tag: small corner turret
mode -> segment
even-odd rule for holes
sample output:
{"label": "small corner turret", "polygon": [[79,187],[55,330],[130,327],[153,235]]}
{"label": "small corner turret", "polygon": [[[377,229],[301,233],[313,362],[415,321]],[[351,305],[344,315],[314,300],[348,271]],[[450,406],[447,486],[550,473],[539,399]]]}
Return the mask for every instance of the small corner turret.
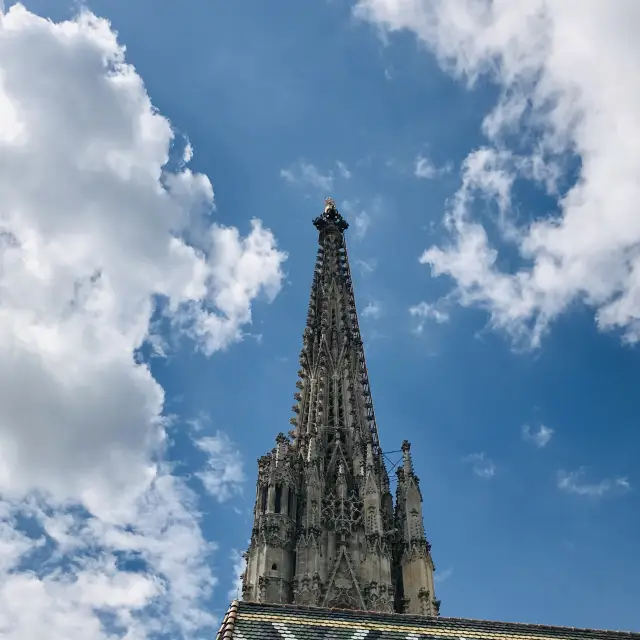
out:
{"label": "small corner turret", "polygon": [[434,567],[431,555],[431,546],[425,536],[422,506],[422,496],[419,485],[419,479],[414,473],[410,444],[406,439],[401,446],[403,466],[397,472],[396,508],[395,512],[396,526],[400,537],[396,550],[396,560],[398,567],[398,576],[401,580],[403,605],[406,613],[425,615],[439,615],[439,601],[436,600],[433,576]]}

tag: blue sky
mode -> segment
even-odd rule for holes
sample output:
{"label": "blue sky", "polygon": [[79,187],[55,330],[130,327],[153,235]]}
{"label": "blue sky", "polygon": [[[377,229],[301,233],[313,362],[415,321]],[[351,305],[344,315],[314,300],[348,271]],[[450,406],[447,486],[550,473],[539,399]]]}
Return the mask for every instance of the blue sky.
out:
{"label": "blue sky", "polygon": [[[259,1],[121,2],[94,0],[85,5],[97,16],[108,19],[156,110],[172,124],[169,170],[182,171],[187,140],[192,149],[191,174],[209,176],[215,196],[214,211],[202,186],[189,186],[200,207],[199,222],[182,230],[186,245],[199,247],[199,233],[214,222],[250,237],[253,217],[272,233],[262,254],[265,276],[247,275],[252,263],[238,263],[219,280],[255,278],[245,291],[251,319],[216,293],[204,305],[231,318],[223,331],[189,315],[187,284],[149,285],[149,300],[180,298],[181,310],[108,322],[132,340],[113,344],[146,362],[163,395],[142,419],[153,425],[154,410],[167,419],[159,430],[123,434],[106,419],[94,438],[93,394],[86,401],[90,417],[73,432],[46,431],[57,441],[82,442],[88,461],[94,442],[127,444],[160,464],[165,484],[178,483],[170,498],[176,537],[163,540],[166,548],[194,545],[193,555],[163,567],[162,546],[144,545],[133,556],[116,489],[131,493],[143,481],[117,466],[108,470],[109,483],[88,486],[84,466],[70,481],[63,450],[56,465],[24,454],[24,469],[0,481],[8,529],[57,547],[44,565],[39,554],[24,556],[15,572],[34,567],[42,585],[55,588],[50,565],[64,556],[63,539],[46,522],[75,522],[65,533],[83,540],[65,548],[90,559],[80,569],[98,580],[85,523],[103,532],[101,558],[121,558],[120,579],[158,574],[168,591],[153,601],[151,579],[137,585],[140,600],[111,606],[103,599],[88,603],[81,627],[87,638],[135,626],[135,638],[163,636],[149,621],[161,607],[183,637],[200,637],[198,611],[223,612],[234,589],[237,555],[250,536],[257,457],[271,449],[278,431],[287,431],[317,239],[312,221],[330,194],[350,224],[348,243],[382,447],[392,452],[409,438],[424,497],[425,527],[432,543],[442,615],[610,629],[639,629],[637,531],[640,526],[637,471],[640,365],[637,347],[640,306],[635,263],[640,236],[632,217],[639,172],[623,143],[612,153],[611,139],[637,140],[638,84],[621,89],[636,42],[613,43],[614,21],[639,23],[622,8],[600,25],[595,5],[579,21],[536,0],[511,11],[501,1],[474,26],[463,18],[472,5],[482,13],[484,3],[360,0]],[[110,136],[108,107],[91,122],[99,106],[79,75],[104,72],[62,57],[49,70],[36,54],[25,56],[22,71],[51,102],[41,102],[43,119],[59,108],[51,130],[73,125],[64,92],[82,102],[87,131]],[[119,246],[118,228],[145,243],[156,222],[129,227],[120,207],[148,205],[131,199],[105,203],[105,226],[83,227],[113,240],[113,270],[135,280],[157,257],[129,263],[138,240]],[[58,23],[76,17],[79,6],[66,0],[26,0],[27,11]],[[121,407],[109,420],[124,424],[136,419],[125,385],[95,407]],[[7,638],[29,638],[20,610],[7,610]],[[1,417],[7,432],[18,431],[37,419],[18,411]],[[208,246],[213,277],[227,235]],[[147,521],[139,536],[150,534],[154,499],[142,494]],[[204,574],[192,584],[176,569],[181,562]],[[24,46],[37,47],[37,37],[14,21],[12,34],[25,33]],[[186,264],[162,261],[163,282]],[[107,514],[94,506],[92,495],[115,500]],[[28,202],[61,219],[55,202]],[[49,95],[42,87],[58,80],[65,89]],[[54,224],[34,223],[46,239]],[[574,42],[575,55],[554,39]],[[52,134],[41,144],[66,144]],[[77,195],[94,204],[101,194]],[[52,159],[69,151],[54,145]],[[150,440],[164,440],[162,455]],[[93,372],[89,357],[77,364]],[[98,569],[116,581],[115,569]],[[237,303],[232,285],[225,292]]]}

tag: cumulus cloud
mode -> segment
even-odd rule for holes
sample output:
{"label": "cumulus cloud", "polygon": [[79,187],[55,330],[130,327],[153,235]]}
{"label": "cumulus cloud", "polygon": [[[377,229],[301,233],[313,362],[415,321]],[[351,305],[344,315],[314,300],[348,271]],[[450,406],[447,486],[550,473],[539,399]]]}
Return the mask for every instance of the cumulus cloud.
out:
{"label": "cumulus cloud", "polygon": [[[435,274],[453,277],[459,302],[487,309],[493,325],[529,346],[537,347],[552,321],[578,301],[591,307],[601,330],[621,329],[626,341],[640,340],[640,221],[636,209],[640,194],[640,165],[635,161],[640,140],[640,78],[633,63],[640,55],[640,5],[634,2],[607,4],[592,0],[582,3],[578,12],[573,2],[545,0],[525,2],[470,0],[357,0],[356,15],[387,31],[410,30],[433,52],[444,69],[472,85],[485,74],[501,88],[501,98],[483,122],[489,145],[471,153],[464,166],[462,185],[445,217],[452,241],[449,246],[428,248],[422,258]],[[514,216],[513,185],[517,179],[533,181],[557,201],[557,213],[521,222]],[[478,219],[474,205],[479,198],[497,203],[499,244],[489,240],[485,222]],[[498,250],[507,246],[522,258],[514,270],[505,271]],[[577,179],[570,180],[571,171],[577,171]],[[565,193],[563,181],[571,183]]]}
{"label": "cumulus cloud", "polygon": [[496,474],[496,467],[493,461],[489,458],[488,458],[484,452],[470,454],[464,458],[464,461],[469,464],[476,475],[484,479],[490,479]]}
{"label": "cumulus cloud", "polygon": [[554,433],[553,429],[542,424],[541,424],[537,431],[533,431],[529,425],[523,425],[521,429],[521,435],[523,440],[530,443],[539,448],[545,447],[551,439]]}
{"label": "cumulus cloud", "polygon": [[[161,473],[148,487],[134,496],[122,496],[117,510],[107,517],[90,514],[78,504],[57,504],[48,497],[33,495],[21,503],[0,499],[0,546],[2,553],[0,564],[0,635],[11,640],[44,636],[57,640],[105,640],[125,630],[134,638],[142,639],[169,632],[178,637],[188,637],[203,627],[210,627],[214,621],[205,604],[216,582],[208,563],[216,546],[203,538],[193,496],[182,481],[166,473]],[[28,534],[23,523],[29,522]]]}
{"label": "cumulus cloud", "polygon": [[221,502],[226,501],[235,495],[241,493],[245,478],[242,454],[233,444],[226,434],[219,432],[214,436],[204,437],[197,440],[196,444],[208,456],[204,470],[196,474],[203,484],[207,492]]}
{"label": "cumulus cloud", "polygon": [[606,478],[597,483],[590,483],[585,481],[586,470],[583,468],[570,472],[563,470],[559,470],[557,478],[557,485],[559,489],[567,493],[593,498],[599,498],[611,495],[619,495],[627,492],[631,490],[631,485],[628,479],[624,477]]}
{"label": "cumulus cloud", "polygon": [[[214,196],[209,178],[186,167],[193,153],[188,143],[172,171],[167,164],[174,135],[169,121],[153,108],[140,77],[128,63],[109,23],[85,11],[75,20],[55,24],[15,4],[0,21],[0,447],[0,546],[4,549],[0,563],[0,635],[10,640],[45,636],[54,640],[98,640],[127,632],[132,640],[150,637],[161,630],[182,638],[212,621],[204,605],[215,581],[208,566],[212,545],[203,539],[194,495],[161,464],[165,444],[164,392],[138,354],[144,342],[165,345],[152,320],[160,313],[209,355],[242,338],[242,326],[251,320],[251,304],[259,294],[271,299],[281,286],[283,256],[270,232],[256,220],[244,239],[237,230],[209,223]],[[28,533],[19,525],[26,517],[34,522]]]}

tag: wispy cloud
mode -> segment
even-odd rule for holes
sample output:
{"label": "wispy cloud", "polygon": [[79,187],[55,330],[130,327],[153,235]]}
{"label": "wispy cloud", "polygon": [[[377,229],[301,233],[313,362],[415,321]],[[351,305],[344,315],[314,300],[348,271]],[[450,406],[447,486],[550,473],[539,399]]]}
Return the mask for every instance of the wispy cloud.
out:
{"label": "wispy cloud", "polygon": [[299,160],[288,167],[280,170],[280,176],[288,183],[304,188],[310,188],[316,190],[321,191],[328,196],[333,189],[337,178],[339,179],[348,180],[352,177],[352,173],[344,162],[336,160],[337,176],[332,169],[324,172],[313,164],[302,160]]}
{"label": "wispy cloud", "polygon": [[478,453],[473,453],[465,457],[464,461],[470,464],[473,471],[479,477],[486,479],[490,479],[496,474],[496,467],[493,461],[483,452]]}
{"label": "wispy cloud", "polygon": [[435,179],[451,171],[453,167],[451,163],[447,163],[440,167],[436,166],[429,158],[419,155],[416,159],[414,169],[414,175],[419,178],[424,179]]}
{"label": "wispy cloud", "polygon": [[214,436],[204,437],[195,441],[197,447],[207,454],[207,458],[204,470],[195,474],[201,481],[206,491],[219,502],[223,502],[240,493],[245,479],[242,456],[239,450],[235,447],[226,434],[219,432]]}
{"label": "wispy cloud", "polygon": [[363,310],[360,315],[363,317],[375,319],[379,318],[382,312],[382,308],[380,303],[376,301],[370,301]]}
{"label": "wispy cloud", "polygon": [[[237,549],[232,549],[230,556],[233,564],[232,567],[233,574],[232,579],[232,585],[227,594],[227,598],[230,600],[239,599],[242,594],[242,575],[246,568],[246,561],[243,556],[243,552]],[[249,546],[249,540],[246,545]]]}
{"label": "wispy cloud", "polygon": [[426,320],[432,320],[439,324],[447,323],[450,319],[449,313],[444,307],[444,298],[437,303],[431,304],[423,301],[409,308],[410,315],[419,319],[418,325],[414,328],[415,333],[421,334],[423,332]]}
{"label": "wispy cloud", "polygon": [[[345,200],[342,204],[342,209],[353,228],[354,234],[357,239],[362,239],[367,233],[370,227],[372,220],[372,218],[368,210],[367,210],[361,206],[358,200],[353,201]],[[374,210],[376,207],[374,204]]]}
{"label": "wispy cloud", "polygon": [[349,180],[352,176],[352,174],[345,163],[341,161],[337,160],[336,163],[339,173],[344,180]]}
{"label": "wispy cloud", "polygon": [[443,308],[441,303],[432,304],[423,301],[409,308],[409,313],[413,316],[424,318],[432,319],[438,323],[445,323],[449,321],[450,317],[448,311]]}
{"label": "wispy cloud", "polygon": [[434,582],[439,583],[445,582],[447,580],[453,575],[454,571],[455,570],[451,567],[447,568],[442,571],[438,571],[434,573]]}
{"label": "wispy cloud", "polygon": [[354,220],[354,224],[355,232],[356,236],[361,239],[365,236],[370,226],[371,220],[370,216],[366,211],[362,210],[356,216]]}
{"label": "wispy cloud", "polygon": [[375,258],[365,259],[357,259],[353,262],[360,270],[362,274],[370,274],[374,272],[376,268],[377,264],[377,260]]}
{"label": "wispy cloud", "polygon": [[590,483],[583,480],[586,474],[586,468],[581,468],[576,471],[568,472],[564,470],[558,471],[557,480],[557,485],[560,490],[571,494],[594,498],[601,498],[610,495],[618,495],[629,492],[632,488],[628,479],[624,477],[606,478],[597,483]]}
{"label": "wispy cloud", "polygon": [[323,174],[315,165],[300,160],[299,162],[292,164],[289,168],[280,170],[280,176],[287,182],[303,187],[310,187],[324,192],[328,194],[333,188],[334,184],[334,175],[332,171]]}
{"label": "wispy cloud", "polygon": [[[640,57],[640,39],[615,37],[637,25],[636,2],[589,2],[589,11],[569,12],[563,2],[472,2],[465,0],[439,2],[358,0],[353,12],[387,34],[412,31],[450,74],[471,85],[487,73],[499,87],[497,102],[483,120],[484,146],[473,150],[462,163],[461,189],[449,200],[445,221],[452,238],[423,252],[422,260],[435,276],[448,276],[456,282],[459,303],[489,312],[491,328],[506,331],[519,346],[538,348],[555,318],[568,313],[576,301],[588,304],[600,331],[618,331],[626,342],[640,342],[637,253],[627,250],[640,244],[637,210],[640,168],[635,151],[640,134],[640,74],[626,72],[628,61]],[[558,214],[519,224],[517,185],[524,179],[547,190],[557,206]],[[476,213],[479,200],[491,202],[505,221],[494,242]],[[527,259],[516,268],[506,268],[498,249],[501,245]],[[569,155],[582,158],[575,176],[563,160]],[[567,46],[568,38],[588,42],[590,46]],[[567,192],[557,181],[562,175],[572,185]],[[602,233],[603,222],[614,232]],[[535,144],[521,144],[535,136]]]}
{"label": "wispy cloud", "polygon": [[521,435],[523,440],[530,443],[539,448],[545,447],[549,442],[554,434],[554,430],[542,424],[539,427],[537,431],[532,431],[530,426],[525,424],[521,429]]}

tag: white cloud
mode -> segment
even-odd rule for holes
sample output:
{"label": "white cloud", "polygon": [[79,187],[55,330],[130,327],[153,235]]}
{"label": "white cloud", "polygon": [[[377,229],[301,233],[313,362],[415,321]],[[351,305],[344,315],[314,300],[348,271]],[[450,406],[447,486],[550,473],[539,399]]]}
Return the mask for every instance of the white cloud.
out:
{"label": "white cloud", "polygon": [[450,567],[441,571],[434,572],[434,582],[439,583],[445,582],[447,580],[453,575],[454,569]]}
{"label": "white cloud", "polygon": [[336,161],[336,164],[338,168],[340,174],[342,178],[346,180],[350,179],[352,176],[352,174],[345,163],[341,161]]}
{"label": "white cloud", "polygon": [[377,264],[377,260],[374,258],[365,260],[363,259],[356,259],[354,262],[359,268],[362,274],[370,274],[374,272],[376,268]]}
{"label": "white cloud", "polygon": [[376,301],[370,301],[365,307],[361,313],[361,316],[366,318],[377,319],[381,316],[382,310],[381,304]]}
{"label": "white cloud", "polygon": [[[211,230],[208,276],[209,291],[206,305],[197,306],[191,302],[183,307],[185,313],[179,312],[174,321],[193,337],[197,338],[201,349],[209,355],[242,338],[242,327],[251,322],[251,304],[261,293],[271,302],[281,287],[283,276],[281,268],[285,255],[276,249],[274,236],[269,231],[264,229],[260,221],[253,219],[251,233],[242,239],[237,228],[213,226]],[[214,313],[209,305],[213,305]]]}
{"label": "white cloud", "polygon": [[361,239],[364,237],[369,229],[371,222],[371,217],[369,213],[360,206],[359,202],[353,202],[346,199],[340,206],[348,221],[352,226],[356,238]]}
{"label": "white cloud", "polygon": [[379,220],[383,214],[384,208],[382,201],[379,197],[373,197],[367,206],[363,207],[360,200],[345,200],[338,206],[351,226],[352,232],[357,240],[362,240],[369,230],[374,220]]}
{"label": "white cloud", "polygon": [[229,439],[226,434],[219,432],[214,436],[202,437],[196,441],[198,447],[207,454],[207,462],[204,470],[196,474],[203,484],[207,492],[216,498],[219,502],[223,502],[241,493],[245,478],[242,455]]}
{"label": "white cloud", "polygon": [[361,209],[356,215],[353,221],[353,224],[356,236],[361,239],[365,236],[370,226],[371,222],[371,218],[369,214],[365,211]]}
{"label": "white cloud", "polygon": [[613,494],[618,494],[625,493],[631,490],[631,485],[627,478],[623,477],[619,477],[604,479],[597,483],[592,483],[584,482],[583,479],[586,474],[586,470],[582,468],[576,471],[568,472],[562,469],[558,473],[557,480],[558,488],[567,493],[594,498],[598,498]]}
{"label": "white cloud", "polygon": [[450,318],[448,312],[437,306],[423,301],[409,308],[410,315],[426,318],[430,318],[434,320],[438,323],[444,323],[448,322]]}
{"label": "white cloud", "polygon": [[439,324],[447,323],[450,319],[449,313],[444,307],[442,303],[433,304],[423,301],[409,308],[409,312],[411,316],[416,317],[420,319],[415,333],[422,333],[424,329],[425,320],[430,319]]}
{"label": "white cloud", "polygon": [[186,165],[187,164],[192,160],[194,151],[192,146],[190,142],[187,142],[184,149],[183,156],[183,161]]}
{"label": "white cloud", "polygon": [[[283,254],[276,249],[274,236],[256,220],[245,239],[234,229],[206,225],[203,214],[213,209],[213,191],[208,178],[185,167],[193,151],[187,144],[176,172],[165,169],[174,133],[168,121],[153,109],[140,77],[124,60],[124,53],[108,23],[88,13],[62,24],[44,20],[15,4],[0,22],[0,336],[0,511],[6,515],[0,519],[0,636],[12,640],[45,636],[54,640],[102,640],[112,636],[100,612],[110,615],[132,640],[170,629],[176,638],[191,634],[199,625],[211,623],[206,600],[215,581],[208,566],[212,545],[203,540],[194,496],[159,463],[165,443],[164,393],[147,366],[136,359],[136,351],[147,339],[165,345],[150,321],[158,309],[209,354],[241,338],[255,296],[273,297],[281,286]],[[46,530],[32,540],[19,527],[17,517],[28,511]],[[134,553],[146,567],[137,573],[120,568],[118,557]],[[60,565],[42,560],[40,552],[48,539]]]}
{"label": "white cloud", "polygon": [[[531,346],[537,346],[551,322],[578,300],[592,307],[601,330],[622,329],[626,341],[640,340],[640,219],[636,213],[640,194],[640,165],[635,161],[640,143],[640,78],[633,62],[640,57],[640,4],[632,2],[610,4],[592,0],[582,3],[578,12],[573,2],[544,0],[526,2],[470,0],[358,0],[356,14],[388,31],[411,30],[437,57],[443,68],[472,85],[480,75],[488,75],[503,89],[496,108],[485,118],[484,129],[491,146],[472,153],[463,167],[463,184],[446,217],[453,241],[449,247],[428,249],[423,258],[436,275],[445,274],[454,278],[460,304],[484,307],[490,315],[492,324]],[[539,183],[557,200],[559,215],[518,224],[513,213],[511,187],[517,176]],[[499,229],[503,241],[513,246],[523,260],[517,271],[502,271],[483,225],[472,214],[477,195],[497,201],[501,208]],[[571,153],[580,158],[578,178],[566,194],[557,185]],[[525,153],[521,142],[533,139],[533,147]]]}
{"label": "white cloud", "polygon": [[[209,555],[216,547],[202,538],[197,515],[192,508],[193,496],[180,481],[168,474],[162,474],[136,497],[122,496],[118,511],[107,518],[88,515],[68,506],[31,498],[21,504],[0,501],[0,546],[3,560],[0,564],[0,636],[12,640],[45,636],[57,640],[105,640],[113,637],[105,616],[110,617],[112,626],[128,630],[129,637],[143,639],[162,632],[185,638],[203,626],[211,626],[214,621],[204,605],[216,582],[208,565]],[[27,518],[40,530],[36,537],[30,537],[18,528],[17,517]],[[137,569],[122,566],[123,562],[137,564]]]}
{"label": "white cloud", "polygon": [[427,179],[434,179],[437,175],[437,169],[435,165],[426,157],[419,156],[416,160],[414,173],[416,177]]}
{"label": "white cloud", "polygon": [[465,456],[464,461],[470,464],[473,472],[481,478],[488,479],[492,478],[496,472],[496,467],[493,461],[486,456],[484,452],[469,454],[471,455]]}
{"label": "white cloud", "polygon": [[441,167],[437,167],[429,158],[420,155],[416,158],[414,170],[414,175],[419,178],[424,179],[434,179],[451,171],[452,167],[450,163],[446,164]]}
{"label": "white cloud", "polygon": [[334,183],[334,173],[330,171],[324,174],[314,165],[303,161],[299,161],[288,168],[280,170],[280,176],[287,182],[304,187],[309,187],[322,191],[326,196],[333,189]]}
{"label": "white cloud", "polygon": [[539,448],[545,447],[551,439],[554,433],[553,429],[541,424],[537,431],[532,431],[530,425],[522,425],[521,432],[522,438],[525,442],[529,442]]}
{"label": "white cloud", "polygon": [[[233,548],[230,555],[233,565],[233,577],[232,586],[227,595],[228,599],[231,600],[241,599],[242,595],[242,575],[246,569],[246,561],[243,554],[244,552]],[[247,541],[247,548],[249,545],[249,541]]]}

